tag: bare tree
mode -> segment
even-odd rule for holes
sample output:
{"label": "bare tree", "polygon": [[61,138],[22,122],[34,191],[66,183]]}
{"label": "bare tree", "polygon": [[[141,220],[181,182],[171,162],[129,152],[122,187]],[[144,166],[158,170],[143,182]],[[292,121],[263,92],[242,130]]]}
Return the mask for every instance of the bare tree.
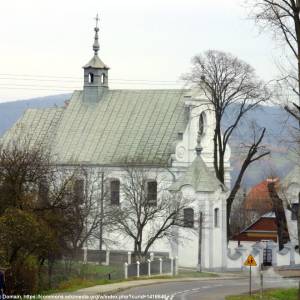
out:
{"label": "bare tree", "polygon": [[113,217],[118,229],[126,236],[132,238],[134,242],[134,253],[140,259],[144,259],[147,255],[150,248],[157,240],[164,238],[171,238],[174,234],[173,226],[185,226],[183,219],[183,209],[187,207],[191,200],[183,199],[179,193],[175,194],[170,194],[165,188],[163,180],[158,180],[157,175],[153,176],[153,170],[148,170],[141,168],[133,168],[127,167],[123,169],[125,171],[124,180],[121,186],[122,200],[120,204],[115,207],[116,214]]}
{"label": "bare tree", "polygon": [[[259,104],[264,103],[270,99],[270,94],[263,82],[258,79],[253,68],[248,64],[234,56],[228,53],[213,50],[209,50],[202,55],[195,56],[192,61],[193,65],[191,73],[184,76],[184,78],[197,85],[205,95],[209,101],[214,112],[215,118],[215,125],[213,141],[214,145],[214,167],[217,178],[223,183],[225,183],[225,154],[228,149],[229,142],[234,132],[238,127],[241,122],[246,116],[248,112],[257,108]],[[244,174],[250,164],[269,154],[261,145],[263,139],[265,134],[265,128],[258,134],[255,132],[252,143],[249,146],[243,161],[242,166],[235,182],[233,183],[231,192],[227,200],[227,221],[228,239],[230,236],[230,222],[229,224],[232,203],[239,189]],[[230,111],[230,124],[226,126],[224,119]]]}
{"label": "bare tree", "polygon": [[104,172],[99,170],[95,172],[84,167],[80,167],[75,170],[71,181],[69,182],[68,189],[67,201],[71,204],[61,211],[63,215],[62,219],[64,223],[65,240],[71,251],[74,255],[85,246],[91,245],[95,245],[95,238],[105,243],[106,241],[103,237],[99,235],[99,231],[107,230],[112,231],[114,209],[109,202],[108,191],[104,189],[104,186],[101,180],[105,181]]}
{"label": "bare tree", "polygon": [[[286,46],[290,54],[287,58],[287,62],[291,65],[282,78],[298,97],[300,98],[300,28],[300,4],[299,0],[257,0],[253,1],[247,1],[251,9],[251,14],[264,31],[267,29],[271,30],[277,39],[278,42]],[[296,69],[293,62],[296,60]],[[290,59],[291,56],[292,61]]]}
{"label": "bare tree", "polygon": [[244,229],[258,219],[260,215],[255,211],[251,210],[247,210],[245,207],[246,191],[241,189],[240,190],[237,194],[233,202],[231,216],[230,222],[231,226],[231,232],[232,236],[234,236],[238,234]]}
{"label": "bare tree", "polygon": [[277,229],[278,234],[279,250],[283,249],[284,246],[290,239],[287,223],[284,207],[282,199],[279,197],[275,187],[275,181],[271,181],[268,183],[268,187],[269,193],[273,203],[273,209],[275,214]]}
{"label": "bare tree", "polygon": [[[291,105],[285,104],[285,110],[294,118],[299,122],[299,127],[295,134],[293,133],[296,137],[294,141],[297,149],[297,154],[299,154],[299,149],[300,141],[299,137],[300,119],[300,40],[300,0],[257,0],[248,4],[252,7],[251,12],[258,24],[265,28],[269,29],[276,36],[278,42],[283,44],[289,51],[289,55],[286,56],[286,61],[288,64],[288,68],[284,70],[283,78],[282,79],[286,86],[294,92],[294,94],[298,100],[298,104],[296,99]],[[300,240],[300,205],[299,208],[299,216],[297,221],[298,231],[298,240]],[[274,193],[270,189],[270,195],[274,197]],[[282,100],[286,103],[287,98]]]}

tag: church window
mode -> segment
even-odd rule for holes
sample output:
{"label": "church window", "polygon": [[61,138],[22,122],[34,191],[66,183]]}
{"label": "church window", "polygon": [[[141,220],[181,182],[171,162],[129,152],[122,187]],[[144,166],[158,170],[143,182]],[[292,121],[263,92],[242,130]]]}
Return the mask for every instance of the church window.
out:
{"label": "church window", "polygon": [[215,227],[219,227],[219,208],[215,208],[214,213],[214,225]]}
{"label": "church window", "polygon": [[120,181],[117,179],[115,179],[110,181],[110,188],[111,204],[114,205],[119,205],[120,201]]}
{"label": "church window", "polygon": [[74,199],[76,203],[82,204],[84,201],[84,180],[82,179],[76,179],[73,186]]}
{"label": "church window", "polygon": [[198,129],[201,136],[204,135],[206,127],[206,116],[205,112],[203,112],[200,114],[199,121],[199,127]]}
{"label": "church window", "polygon": [[93,83],[94,81],[94,74],[93,73],[89,73],[88,76],[88,81],[89,83]]}
{"label": "church window", "polygon": [[155,181],[147,181],[146,183],[147,191],[146,189],[146,194],[147,204],[150,206],[156,206],[157,204],[157,182]]}
{"label": "church window", "polygon": [[194,210],[191,208],[186,208],[183,210],[184,218],[184,227],[193,228],[194,226]]}

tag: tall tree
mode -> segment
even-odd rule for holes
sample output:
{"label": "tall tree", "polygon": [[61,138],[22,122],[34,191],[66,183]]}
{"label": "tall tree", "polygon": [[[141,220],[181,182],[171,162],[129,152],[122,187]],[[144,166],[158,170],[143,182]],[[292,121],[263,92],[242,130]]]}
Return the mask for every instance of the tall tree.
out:
{"label": "tall tree", "polygon": [[[293,118],[299,122],[299,126],[296,130],[296,133],[294,141],[299,155],[299,150],[300,140],[299,136],[300,132],[300,0],[256,0],[254,1],[248,2],[251,8],[251,14],[262,28],[269,30],[278,38],[277,42],[286,46],[285,48],[289,50],[286,58],[287,66],[284,70],[283,78],[280,80],[285,83],[285,87],[291,89],[296,97],[292,104],[285,104],[285,109]],[[297,219],[298,233],[298,241],[300,241],[300,205]],[[281,99],[286,103],[288,99]]]}
{"label": "tall tree", "polygon": [[137,258],[141,260],[145,259],[151,247],[158,240],[164,238],[175,238],[174,233],[174,226],[185,226],[183,220],[183,211],[191,201],[187,199],[183,199],[180,195],[176,194],[171,195],[164,186],[164,181],[150,175],[151,171],[141,168],[135,168],[127,167],[123,169],[125,173],[121,187],[121,191],[123,198],[120,204],[115,206],[116,214],[113,215],[113,219],[116,224],[118,229],[127,237],[132,238],[134,243],[134,252]]}
{"label": "tall tree", "polygon": [[[234,132],[245,117],[249,111],[256,109],[261,103],[265,103],[270,98],[270,94],[263,82],[259,80],[253,68],[247,63],[228,53],[214,50],[210,50],[201,55],[195,56],[192,61],[193,66],[190,74],[185,75],[184,78],[197,85],[205,95],[210,103],[215,115],[215,125],[213,141],[214,147],[214,167],[217,178],[223,183],[225,183],[225,155],[228,150],[230,140]],[[239,173],[235,182],[233,183],[231,193],[227,200],[227,221],[228,239],[230,236],[230,218],[232,203],[239,189],[243,177],[249,165],[261,158],[269,154],[261,144],[266,130],[264,129],[254,135],[253,140],[247,150]],[[230,125],[225,124],[225,117],[230,113]]]}
{"label": "tall tree", "polygon": [[277,39],[278,43],[285,45],[289,50],[289,54],[287,58],[287,61],[289,65],[285,72],[283,79],[286,83],[300,99],[300,0],[252,0],[247,2],[251,8],[251,14],[263,30],[271,30]]}
{"label": "tall tree", "polygon": [[275,181],[270,181],[268,184],[268,189],[273,205],[273,209],[275,214],[277,229],[278,234],[278,238],[279,250],[283,249],[285,244],[290,241],[290,239],[287,222],[283,203],[282,199],[279,197],[275,187]]}

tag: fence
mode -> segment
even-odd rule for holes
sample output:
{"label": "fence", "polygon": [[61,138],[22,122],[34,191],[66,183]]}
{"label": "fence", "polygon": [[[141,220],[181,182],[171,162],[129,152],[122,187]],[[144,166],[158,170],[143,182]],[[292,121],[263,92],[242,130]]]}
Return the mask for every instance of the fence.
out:
{"label": "fence", "polygon": [[152,260],[149,259],[145,262],[141,263],[137,261],[136,263],[128,264],[126,261],[124,264],[124,275],[125,279],[129,278],[130,277],[151,276],[158,275],[169,275],[173,276],[178,274],[178,268],[177,259],[175,258],[164,258],[166,259],[158,258],[160,259]]}
{"label": "fence", "polygon": [[264,242],[258,242],[251,244],[240,245],[237,247],[228,249],[227,258],[227,268],[233,270],[240,270],[245,269],[244,263],[248,255],[251,254],[255,259],[258,265],[264,264],[271,265],[274,267],[300,267],[300,255],[296,252],[295,247],[297,245],[292,242],[285,244],[283,249],[279,251],[278,244],[271,241],[269,241],[267,247]]}
{"label": "fence", "polygon": [[[124,250],[93,250],[85,248],[79,250],[73,258],[76,261],[96,263],[102,263],[106,265],[118,265],[122,264],[122,265],[126,262],[130,264],[136,261],[135,257],[132,252]],[[165,259],[169,257],[169,252],[150,252],[147,258],[148,259],[152,260],[161,258]]]}

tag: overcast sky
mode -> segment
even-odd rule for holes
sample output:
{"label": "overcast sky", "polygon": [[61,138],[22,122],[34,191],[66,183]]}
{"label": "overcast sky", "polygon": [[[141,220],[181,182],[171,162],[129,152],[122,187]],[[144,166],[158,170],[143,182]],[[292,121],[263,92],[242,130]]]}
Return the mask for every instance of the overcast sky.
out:
{"label": "overcast sky", "polygon": [[63,0],[11,0],[1,2],[0,19],[0,38],[1,42],[0,59],[0,102],[69,92],[82,87],[82,67],[92,56],[94,17],[98,11],[100,18],[100,49],[99,56],[110,67],[109,80],[111,88],[182,88],[182,83],[178,81],[181,74],[189,71],[191,57],[208,49],[215,49],[231,52],[252,65],[262,79],[269,80],[276,76],[275,58],[279,52],[271,38],[266,35],[261,35],[251,20],[247,20],[247,13],[243,5],[243,0],[93,0],[79,1]]}

